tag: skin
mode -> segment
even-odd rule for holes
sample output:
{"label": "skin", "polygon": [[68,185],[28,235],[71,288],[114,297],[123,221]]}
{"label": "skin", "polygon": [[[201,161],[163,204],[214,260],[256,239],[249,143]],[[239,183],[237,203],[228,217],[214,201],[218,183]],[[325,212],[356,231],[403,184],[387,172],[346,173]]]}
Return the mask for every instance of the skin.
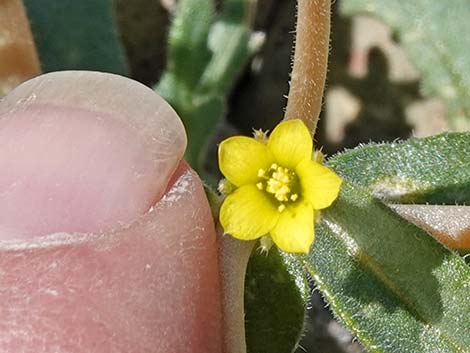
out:
{"label": "skin", "polygon": [[0,279],[0,352],[35,353],[50,352],[143,353],[147,352],[218,353],[222,351],[221,309],[215,232],[210,212],[199,177],[182,160],[186,142],[184,128],[174,111],[152,91],[133,81],[113,75],[85,72],[66,72],[43,75],[18,87],[0,103]]}

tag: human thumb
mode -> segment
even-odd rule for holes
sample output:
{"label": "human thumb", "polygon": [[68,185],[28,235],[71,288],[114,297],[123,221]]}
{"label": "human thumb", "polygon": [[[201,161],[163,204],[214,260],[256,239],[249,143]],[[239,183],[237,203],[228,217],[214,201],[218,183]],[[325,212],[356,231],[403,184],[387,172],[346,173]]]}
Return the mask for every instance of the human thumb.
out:
{"label": "human thumb", "polygon": [[96,352],[157,353],[161,352],[202,353],[221,352],[221,317],[215,233],[210,211],[198,176],[182,162],[186,139],[182,124],[170,106],[149,89],[131,80],[114,75],[90,72],[58,72],[44,75],[22,84],[0,102],[0,352]]}

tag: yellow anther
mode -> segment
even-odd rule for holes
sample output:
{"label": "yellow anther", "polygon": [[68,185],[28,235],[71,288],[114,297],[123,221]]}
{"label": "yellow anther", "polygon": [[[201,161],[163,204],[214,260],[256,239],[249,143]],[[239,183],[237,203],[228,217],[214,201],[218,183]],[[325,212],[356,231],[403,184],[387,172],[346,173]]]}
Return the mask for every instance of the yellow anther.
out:
{"label": "yellow anther", "polygon": [[278,189],[279,189],[282,184],[277,180],[273,178],[270,178],[267,183],[268,188],[267,189],[268,192],[272,193],[276,193]]}
{"label": "yellow anther", "polygon": [[266,191],[269,193],[273,194],[276,199],[281,202],[289,201],[289,195],[291,191],[290,184],[292,180],[292,174],[289,169],[277,166],[276,164],[272,164],[270,169],[274,170],[267,182]]}
{"label": "yellow anther", "polygon": [[263,190],[263,186],[262,182],[260,182],[256,184],[256,186],[259,190]]}
{"label": "yellow anther", "polygon": [[284,211],[286,207],[284,204],[282,204],[278,206],[278,212],[280,212],[280,213]]}
{"label": "yellow anther", "polygon": [[291,201],[295,201],[294,202],[298,199],[298,194],[292,194],[290,197]]}
{"label": "yellow anther", "polygon": [[261,168],[258,170],[257,176],[259,177],[263,177],[265,174],[265,170]]}

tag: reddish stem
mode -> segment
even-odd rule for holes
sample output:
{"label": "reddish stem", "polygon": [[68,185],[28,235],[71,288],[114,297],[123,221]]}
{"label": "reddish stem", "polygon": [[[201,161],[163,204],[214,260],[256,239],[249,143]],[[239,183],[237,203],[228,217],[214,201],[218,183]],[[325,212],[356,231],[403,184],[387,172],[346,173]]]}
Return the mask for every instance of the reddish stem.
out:
{"label": "reddish stem", "polygon": [[296,39],[293,68],[291,76],[290,88],[287,106],[284,119],[300,119],[304,121],[309,128],[313,136],[315,132],[321,109],[322,100],[326,77],[329,47],[331,0],[298,0],[298,16],[296,32]]}

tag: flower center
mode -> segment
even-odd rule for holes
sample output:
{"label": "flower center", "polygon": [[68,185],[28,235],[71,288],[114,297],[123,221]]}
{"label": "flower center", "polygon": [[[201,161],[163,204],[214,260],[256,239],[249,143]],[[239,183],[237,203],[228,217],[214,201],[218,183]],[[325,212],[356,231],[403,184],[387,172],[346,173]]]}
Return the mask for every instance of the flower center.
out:
{"label": "flower center", "polygon": [[286,202],[294,202],[299,198],[298,193],[293,192],[293,189],[296,183],[296,176],[294,172],[287,168],[279,166],[274,162],[267,171],[261,168],[258,171],[258,175],[262,180],[256,184],[257,188],[260,190],[264,190],[279,202],[278,211],[280,212],[284,211]]}

